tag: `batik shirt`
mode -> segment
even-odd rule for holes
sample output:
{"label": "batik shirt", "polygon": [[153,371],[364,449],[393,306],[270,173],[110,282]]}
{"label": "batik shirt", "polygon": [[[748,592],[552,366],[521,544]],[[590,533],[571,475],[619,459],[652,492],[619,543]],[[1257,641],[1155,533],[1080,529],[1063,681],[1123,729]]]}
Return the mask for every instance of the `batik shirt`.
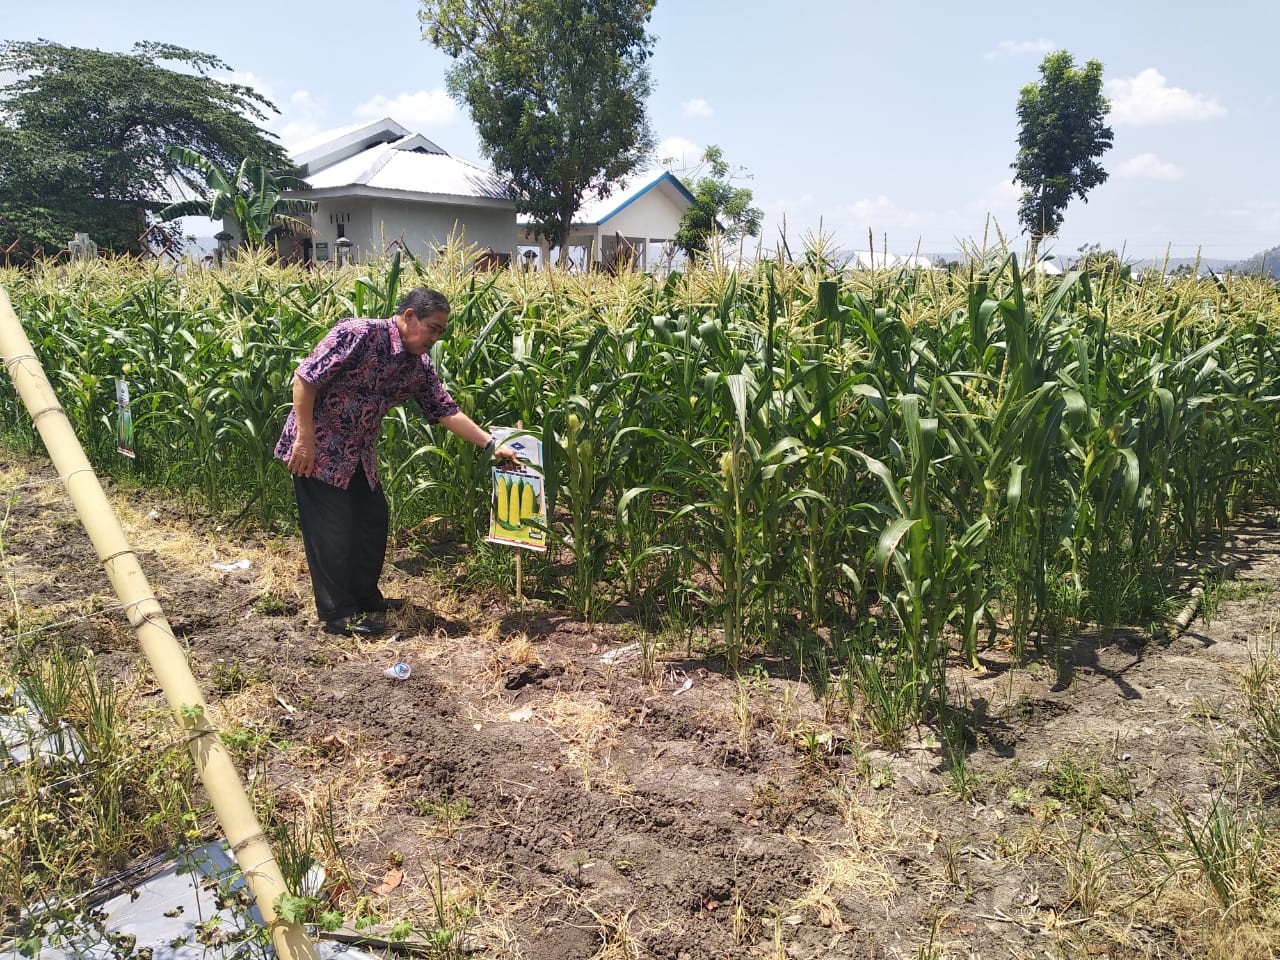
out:
{"label": "batik shirt", "polygon": [[[317,389],[313,413],[315,440],[314,477],[346,490],[359,464],[372,489],[378,483],[376,443],[381,433],[383,418],[390,408],[411,399],[416,401],[429,424],[459,412],[458,406],[442,385],[429,357],[405,351],[394,317],[389,319],[349,319],[338,322],[299,366],[296,375]],[[287,463],[297,435],[296,415],[291,409],[275,449],[275,457]]]}

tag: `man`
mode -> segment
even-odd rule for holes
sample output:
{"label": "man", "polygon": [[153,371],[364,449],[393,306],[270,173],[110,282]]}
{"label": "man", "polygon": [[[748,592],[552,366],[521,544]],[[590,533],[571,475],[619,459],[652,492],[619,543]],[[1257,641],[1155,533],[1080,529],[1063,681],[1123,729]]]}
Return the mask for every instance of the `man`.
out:
{"label": "man", "polygon": [[385,598],[377,587],[385,557],[388,529],[388,508],[378,479],[376,445],[387,410],[408,400],[415,399],[428,423],[436,423],[463,439],[484,447],[497,458],[515,461],[517,452],[506,446],[495,450],[495,439],[463,413],[440,382],[429,356],[430,349],[444,335],[450,310],[449,300],[437,291],[419,287],[406,294],[393,317],[385,319],[349,319],[338,322],[297,370],[293,382],[293,406],[274,452],[292,475],[317,612],[328,634],[378,635],[386,629],[379,614],[402,607],[404,600]]}

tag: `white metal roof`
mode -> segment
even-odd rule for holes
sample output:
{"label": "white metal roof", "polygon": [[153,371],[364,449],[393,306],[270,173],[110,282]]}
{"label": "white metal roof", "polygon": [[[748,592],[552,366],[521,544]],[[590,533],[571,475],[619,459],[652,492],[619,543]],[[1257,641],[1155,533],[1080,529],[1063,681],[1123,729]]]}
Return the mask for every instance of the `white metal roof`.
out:
{"label": "white metal roof", "polygon": [[871,252],[858,250],[854,252],[848,266],[857,269],[876,269],[915,270],[930,269],[934,266],[932,261],[928,256],[914,254],[910,255],[900,255],[878,251]]}
{"label": "white metal roof", "polygon": [[422,194],[425,198],[448,197],[466,200],[511,200],[510,192],[504,181],[486,168],[452,156],[427,138],[412,133],[387,117],[381,121],[331,131],[327,139],[315,138],[306,145],[307,150],[294,153],[294,161],[304,166],[304,177],[315,191],[339,192],[348,187],[367,193],[384,191],[402,196],[406,194]]}
{"label": "white metal roof", "polygon": [[[694,200],[687,188],[671,173],[661,169],[637,172],[619,181],[614,190],[605,198],[588,197],[574,216],[574,226],[599,226],[649,191],[655,189],[669,189],[690,203]],[[518,221],[524,226],[531,222],[528,217],[522,215]]]}

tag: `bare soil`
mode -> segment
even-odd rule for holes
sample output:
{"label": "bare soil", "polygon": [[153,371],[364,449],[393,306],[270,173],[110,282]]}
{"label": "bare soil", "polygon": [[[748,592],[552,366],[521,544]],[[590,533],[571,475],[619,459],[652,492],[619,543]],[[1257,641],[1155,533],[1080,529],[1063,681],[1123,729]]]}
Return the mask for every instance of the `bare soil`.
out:
{"label": "bare soil", "polygon": [[[294,538],[244,539],[202,521],[179,504],[116,496],[126,529],[223,728],[254,733],[256,747],[243,750],[246,781],[284,817],[314,814],[331,803],[343,862],[325,865],[349,883],[328,891],[348,913],[375,912],[384,920],[464,927],[466,950],[477,956],[534,960],[641,957],[687,960],[732,957],[1187,957],[1203,955],[1203,936],[1153,900],[1148,909],[1121,908],[1132,896],[1118,857],[1099,854],[1096,901],[1081,891],[1082,843],[1091,849],[1136,809],[1202,804],[1222,784],[1221,745],[1239,710],[1241,671],[1276,629],[1270,587],[1280,576],[1280,533],[1269,523],[1245,520],[1213,546],[1212,562],[1235,561],[1235,576],[1261,585],[1170,640],[1122,630],[1106,644],[1088,635],[1063,651],[1071,677],[1032,650],[1018,669],[1003,646],[984,654],[984,670],[950,667],[953,695],[971,710],[966,797],[934,729],[912,730],[899,752],[884,751],[839,698],[817,704],[808,686],[767,660],[735,677],[722,663],[663,648],[631,624],[587,624],[534,603],[521,615],[505,597],[470,593],[439,572],[427,573],[417,544],[395,546],[384,574],[384,591],[410,603],[390,618],[391,639],[355,640],[324,635],[314,617],[300,543]],[[11,463],[0,471],[9,500],[0,569],[27,623],[60,624],[46,642],[83,644],[141,707],[163,707],[92,548],[47,465]],[[1072,798],[1072,770],[1101,793]],[[403,682],[382,675],[399,658],[413,667]],[[404,877],[389,893],[374,892],[394,866]],[[220,572],[211,563],[248,559],[248,570]]]}

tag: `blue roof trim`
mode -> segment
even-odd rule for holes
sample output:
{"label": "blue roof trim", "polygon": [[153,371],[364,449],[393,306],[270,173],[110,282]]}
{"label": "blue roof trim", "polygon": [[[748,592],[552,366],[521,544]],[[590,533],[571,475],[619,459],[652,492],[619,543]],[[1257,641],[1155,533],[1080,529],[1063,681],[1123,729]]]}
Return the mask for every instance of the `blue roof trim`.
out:
{"label": "blue roof trim", "polygon": [[593,226],[598,226],[619,213],[627,207],[664,182],[671,182],[679,193],[687,199],[690,204],[694,203],[696,198],[683,184],[677,177],[667,171],[653,181],[633,196],[594,222]]}

